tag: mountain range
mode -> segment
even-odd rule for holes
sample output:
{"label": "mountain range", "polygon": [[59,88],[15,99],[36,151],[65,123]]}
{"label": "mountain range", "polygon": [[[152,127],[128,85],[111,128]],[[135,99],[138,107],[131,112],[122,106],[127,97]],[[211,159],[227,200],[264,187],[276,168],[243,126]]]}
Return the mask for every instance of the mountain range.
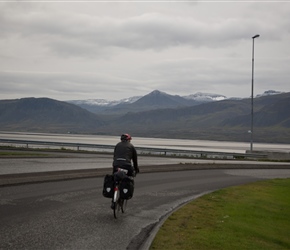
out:
{"label": "mountain range", "polygon": [[155,90],[150,93],[144,96],[136,96],[124,99],[117,101],[109,101],[102,99],[76,100],[72,100],[68,102],[79,106],[91,112],[98,114],[124,114],[128,112],[136,112],[150,110],[165,108],[174,108],[179,107],[192,106],[204,103],[226,99],[226,97],[222,95],[214,94],[202,93],[198,93],[191,95],[186,96],[170,95],[164,92],[157,90]]}
{"label": "mountain range", "polygon": [[[130,112],[136,112],[153,110],[158,109],[173,108],[177,108],[193,106],[201,104],[229,99],[234,100],[240,100],[241,98],[230,97],[230,98],[220,94],[204,93],[199,92],[197,93],[185,96],[172,95],[162,92],[158,90],[155,90],[144,96],[135,96],[119,100],[110,101],[103,99],[76,100],[67,101],[68,103],[72,103],[85,109],[96,114],[118,114],[116,115],[124,114]],[[257,95],[256,97],[270,96],[272,95],[281,94],[282,92],[271,90],[266,91],[262,94]]]}
{"label": "mountain range", "polygon": [[[207,100],[200,98],[204,94],[199,94],[198,98],[171,95],[155,90],[147,95],[119,103],[103,105],[104,109],[97,111],[96,107],[103,106],[99,104],[90,105],[95,108],[93,112],[83,107],[84,101],[75,104],[46,98],[26,98],[11,100],[0,100],[0,126],[2,131],[21,131],[55,133],[72,133],[118,135],[125,132],[137,136],[148,137],[219,140],[238,141],[249,141],[250,137],[249,131],[251,120],[251,98],[240,99],[228,98],[224,96],[210,94]],[[254,142],[267,142],[290,143],[290,93],[279,93],[271,91],[258,96],[254,100]]]}

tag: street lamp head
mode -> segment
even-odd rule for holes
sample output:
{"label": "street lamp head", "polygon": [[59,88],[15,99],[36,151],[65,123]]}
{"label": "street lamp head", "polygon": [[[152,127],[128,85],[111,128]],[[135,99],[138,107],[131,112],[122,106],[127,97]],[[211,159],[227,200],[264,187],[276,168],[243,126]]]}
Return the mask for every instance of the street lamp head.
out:
{"label": "street lamp head", "polygon": [[252,37],[254,39],[259,37],[261,35],[258,34]]}

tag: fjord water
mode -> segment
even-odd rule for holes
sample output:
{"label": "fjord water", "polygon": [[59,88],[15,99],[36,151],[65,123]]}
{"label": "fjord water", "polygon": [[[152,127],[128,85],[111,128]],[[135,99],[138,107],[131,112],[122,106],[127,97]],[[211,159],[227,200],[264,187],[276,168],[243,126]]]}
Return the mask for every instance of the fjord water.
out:
{"label": "fjord water", "polygon": [[[187,150],[207,151],[222,152],[226,152],[245,153],[245,151],[250,149],[250,143],[242,142],[217,141],[203,140],[170,139],[154,138],[134,137],[132,134],[133,139],[132,142],[136,147],[165,148]],[[71,143],[96,144],[107,145],[114,145],[120,140],[120,136],[93,135],[61,134],[30,133],[23,133],[15,132],[13,133],[0,131],[0,139],[6,139],[36,141],[58,142]],[[260,143],[255,143],[254,141],[253,148],[254,150],[263,151],[273,151],[290,152],[290,144],[282,144]]]}

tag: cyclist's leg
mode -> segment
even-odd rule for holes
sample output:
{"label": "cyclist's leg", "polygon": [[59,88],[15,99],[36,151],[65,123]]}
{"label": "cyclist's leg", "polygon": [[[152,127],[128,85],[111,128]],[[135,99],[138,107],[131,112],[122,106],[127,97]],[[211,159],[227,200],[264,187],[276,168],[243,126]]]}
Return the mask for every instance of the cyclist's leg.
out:
{"label": "cyclist's leg", "polygon": [[120,166],[117,165],[113,165],[113,176],[114,174],[114,173],[118,171],[118,167]]}

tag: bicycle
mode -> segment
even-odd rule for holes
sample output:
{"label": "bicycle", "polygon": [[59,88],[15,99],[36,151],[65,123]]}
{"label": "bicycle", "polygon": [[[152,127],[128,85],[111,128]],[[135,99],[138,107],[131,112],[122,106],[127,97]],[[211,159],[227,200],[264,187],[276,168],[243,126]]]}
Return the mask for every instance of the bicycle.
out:
{"label": "bicycle", "polygon": [[[113,209],[113,213],[115,218],[117,219],[117,216],[118,218],[120,212],[125,213],[127,205],[128,199],[125,199],[121,198],[120,191],[120,185],[121,183],[124,179],[129,177],[132,181],[133,179],[133,177],[131,177],[127,176],[128,170],[120,168],[118,168],[118,171],[114,173],[114,191],[111,208]],[[126,191],[124,188],[123,192]]]}

